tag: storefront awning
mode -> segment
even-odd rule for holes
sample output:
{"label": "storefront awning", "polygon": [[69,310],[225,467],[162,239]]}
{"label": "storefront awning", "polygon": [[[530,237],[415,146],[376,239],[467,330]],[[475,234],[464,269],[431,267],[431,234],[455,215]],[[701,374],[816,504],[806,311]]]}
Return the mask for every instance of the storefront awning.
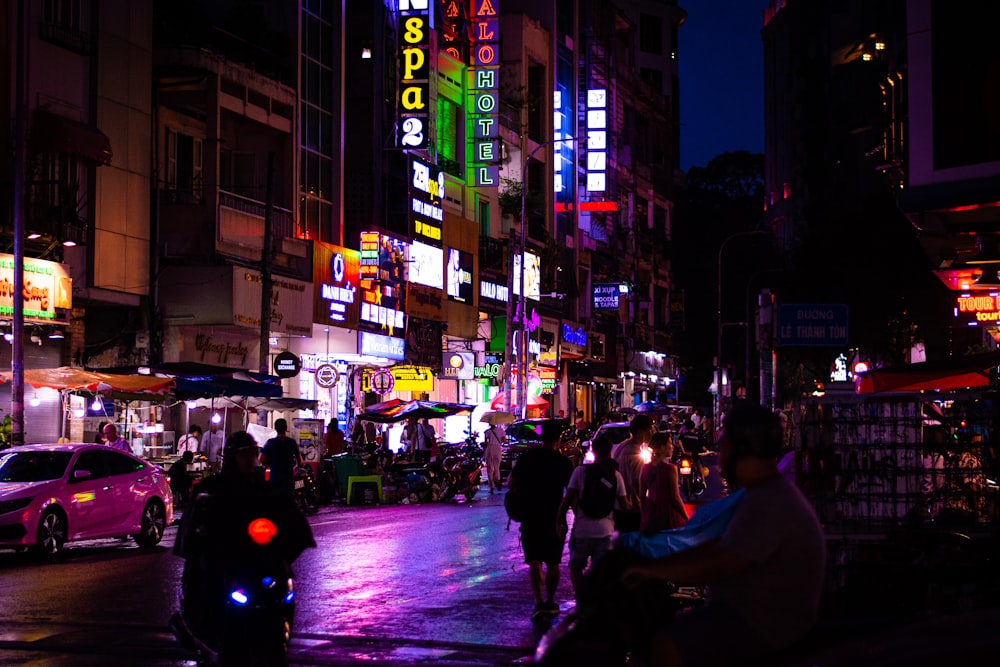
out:
{"label": "storefront awning", "polygon": [[[50,388],[60,390],[85,391],[106,394],[116,393],[140,396],[145,394],[158,396],[168,393],[174,386],[174,378],[169,378],[112,374],[89,371],[68,367],[61,367],[49,369],[29,369],[24,371],[24,382],[35,388]],[[6,382],[12,380],[12,372],[4,372],[0,374]]]}
{"label": "storefront awning", "polygon": [[870,393],[916,391],[947,391],[966,388],[989,386],[992,371],[1000,365],[1000,352],[989,352],[935,361],[918,363],[905,366],[875,370],[862,374],[858,380],[858,393]]}
{"label": "storefront awning", "polygon": [[39,109],[34,112],[30,139],[32,148],[43,152],[76,154],[99,164],[110,165],[112,158],[111,144],[109,138],[101,131],[84,123],[66,118],[44,110]]}

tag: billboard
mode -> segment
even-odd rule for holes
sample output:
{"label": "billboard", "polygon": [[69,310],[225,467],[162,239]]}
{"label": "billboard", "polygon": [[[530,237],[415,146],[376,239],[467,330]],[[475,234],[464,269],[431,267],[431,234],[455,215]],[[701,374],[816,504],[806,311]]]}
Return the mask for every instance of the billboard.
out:
{"label": "billboard", "polygon": [[473,282],[472,278],[473,264],[473,254],[454,248],[449,248],[446,269],[447,293],[450,300],[472,304],[473,294]]}
{"label": "billboard", "polygon": [[377,232],[361,232],[359,301],[360,305],[359,318],[361,325],[370,330],[390,335],[402,335],[405,325],[406,266],[407,244],[399,239]]}
{"label": "billboard", "polygon": [[436,245],[441,244],[444,213],[442,202],[445,197],[446,176],[438,167],[411,156],[410,160],[409,205],[409,217],[411,224],[411,235],[413,239]]}
{"label": "billboard", "polygon": [[358,294],[360,279],[360,252],[322,242],[315,242],[313,257],[314,311],[313,323],[356,329],[358,324]]}
{"label": "billboard", "polygon": [[[540,280],[541,276],[540,267],[540,257],[530,252],[525,252],[525,268],[523,273],[526,285],[525,298],[535,300],[540,300]],[[520,286],[522,273],[521,266],[521,257],[515,254],[514,261],[514,277],[513,286],[515,295],[520,295]]]}
{"label": "billboard", "polygon": [[[69,311],[72,306],[72,281],[62,264],[31,258],[23,258],[23,275],[24,285],[22,303],[25,322],[69,322]],[[11,316],[13,312],[14,255],[3,253],[0,257],[0,315]]]}
{"label": "billboard", "polygon": [[418,284],[439,289],[444,289],[444,256],[441,248],[428,245],[419,241],[414,241],[409,245],[408,262],[408,273],[409,281]]}

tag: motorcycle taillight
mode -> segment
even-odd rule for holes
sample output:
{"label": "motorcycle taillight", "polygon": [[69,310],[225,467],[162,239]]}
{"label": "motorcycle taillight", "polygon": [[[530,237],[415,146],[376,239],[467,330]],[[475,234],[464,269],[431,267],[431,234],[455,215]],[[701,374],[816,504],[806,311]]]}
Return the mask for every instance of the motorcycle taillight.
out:
{"label": "motorcycle taillight", "polygon": [[247,529],[248,534],[253,542],[258,545],[263,546],[268,545],[277,534],[277,528],[273,522],[265,518],[257,518],[250,522]]}
{"label": "motorcycle taillight", "polygon": [[685,475],[690,475],[692,471],[692,464],[690,460],[686,459],[681,459],[679,466],[679,470],[680,474]]}

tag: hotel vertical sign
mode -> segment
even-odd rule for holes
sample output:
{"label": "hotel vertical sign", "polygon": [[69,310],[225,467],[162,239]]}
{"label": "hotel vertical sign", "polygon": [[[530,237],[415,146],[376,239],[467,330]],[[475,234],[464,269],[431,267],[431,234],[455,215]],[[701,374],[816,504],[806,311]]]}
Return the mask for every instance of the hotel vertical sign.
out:
{"label": "hotel vertical sign", "polygon": [[427,147],[429,136],[428,122],[430,105],[429,92],[430,68],[430,34],[431,26],[429,6],[430,0],[400,0],[399,5],[401,24],[398,31],[399,72],[400,76],[399,97],[397,101],[398,129],[397,141],[400,148],[409,149],[422,149]]}
{"label": "hotel vertical sign", "polygon": [[499,0],[472,0],[471,31],[472,48],[468,72],[470,101],[469,114],[471,129],[469,133],[471,154],[469,162],[472,173],[469,182],[476,187],[496,187],[499,183],[499,162],[500,158],[498,93],[499,55],[499,22],[497,9]]}

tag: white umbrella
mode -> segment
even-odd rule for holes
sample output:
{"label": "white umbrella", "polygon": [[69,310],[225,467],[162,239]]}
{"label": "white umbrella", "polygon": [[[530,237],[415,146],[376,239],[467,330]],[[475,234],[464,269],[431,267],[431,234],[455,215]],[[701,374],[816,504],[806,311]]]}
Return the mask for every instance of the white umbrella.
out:
{"label": "white umbrella", "polygon": [[502,411],[491,411],[483,414],[480,418],[480,422],[488,424],[499,425],[504,425],[512,423],[515,419],[514,415],[508,412]]}

